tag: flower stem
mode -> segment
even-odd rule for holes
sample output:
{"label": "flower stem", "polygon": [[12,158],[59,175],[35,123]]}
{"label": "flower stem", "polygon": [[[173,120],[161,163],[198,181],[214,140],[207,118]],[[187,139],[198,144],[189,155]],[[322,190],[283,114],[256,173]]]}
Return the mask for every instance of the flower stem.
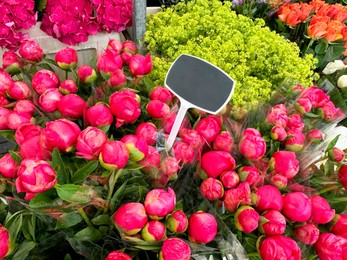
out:
{"label": "flower stem", "polygon": [[87,224],[89,226],[93,227],[93,225],[91,221],[90,221],[83,208],[79,208],[78,211],[79,213]]}
{"label": "flower stem", "polygon": [[104,213],[107,213],[114,189],[116,183],[119,177],[122,172],[122,169],[119,169],[116,173],[115,170],[112,171],[109,179],[109,189],[107,198],[106,203],[105,210],[104,208]]}
{"label": "flower stem", "polygon": [[320,195],[324,193],[338,188],[339,187],[336,183],[335,185],[332,185],[326,188],[321,190],[319,193]]}

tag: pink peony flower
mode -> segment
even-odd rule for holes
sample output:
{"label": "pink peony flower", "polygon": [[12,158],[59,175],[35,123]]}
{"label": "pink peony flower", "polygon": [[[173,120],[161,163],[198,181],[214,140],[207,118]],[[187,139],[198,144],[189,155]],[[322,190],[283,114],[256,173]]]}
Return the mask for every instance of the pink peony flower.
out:
{"label": "pink peony flower", "polygon": [[215,218],[212,214],[206,212],[200,211],[194,213],[189,217],[188,232],[188,237],[191,242],[199,244],[205,244],[210,242],[216,237],[217,231],[217,222]]}
{"label": "pink peony flower", "polygon": [[289,130],[287,133],[287,138],[284,143],[285,149],[289,151],[298,152],[302,150],[303,149],[306,137],[305,136],[301,131]]}
{"label": "pink peony flower", "polygon": [[29,124],[24,124],[22,125],[16,130],[14,138],[15,138],[16,143],[20,146],[26,141],[36,136],[41,136],[42,132],[43,129],[40,126],[32,124],[33,123],[27,123]]}
{"label": "pink peony flower", "polygon": [[314,247],[318,256],[320,260],[341,259],[342,259],[343,252],[341,244],[341,241],[339,237],[331,233],[321,233],[317,241],[314,245]]}
{"label": "pink peony flower", "polygon": [[342,166],[339,170],[338,174],[338,178],[340,182],[343,186],[343,188],[344,186],[346,190],[347,188],[347,165]]}
{"label": "pink peony flower", "polygon": [[319,237],[320,233],[319,229],[313,224],[311,223],[305,223],[305,224],[294,228],[293,234],[294,232],[294,237],[302,243],[306,245],[312,245],[316,243]]}
{"label": "pink peony flower", "polygon": [[152,220],[148,222],[147,222],[145,226],[143,228],[141,232],[141,233],[143,240],[151,242],[158,241],[160,241],[166,238],[166,229],[165,225],[161,222],[157,220]]}
{"label": "pink peony flower", "polygon": [[[4,227],[0,225],[0,259],[5,258],[5,257],[10,251],[10,239],[8,230]],[[189,259],[188,257],[187,259]]]}
{"label": "pink peony flower", "polygon": [[287,110],[286,108],[282,103],[271,108],[267,115],[266,120],[269,124],[272,124],[282,126],[284,129],[286,126],[288,121]]}
{"label": "pink peony flower", "polygon": [[99,155],[99,160],[101,164],[105,169],[110,170],[116,170],[120,169],[124,167],[128,164],[130,154],[128,148],[123,142],[115,140],[117,141],[110,141],[103,145]]}
{"label": "pink peony flower", "polygon": [[20,58],[18,54],[12,51],[6,51],[3,53],[2,60],[3,61],[2,63],[3,69],[11,75],[14,75],[20,72],[21,68],[23,67],[23,63]]}
{"label": "pink peony flower", "polygon": [[157,171],[160,166],[160,161],[161,163],[160,156],[160,155],[158,151],[155,147],[151,146],[148,146],[148,152],[146,156],[140,161],[137,163],[139,164],[144,168],[140,169],[146,173],[152,173]]}
{"label": "pink peony flower", "polygon": [[144,204],[146,212],[151,219],[155,219],[157,220],[162,219],[167,215],[173,211],[176,205],[176,195],[174,191],[174,190],[169,187],[167,192],[163,189],[154,189],[148,192],[145,198]]}
{"label": "pink peony flower", "polygon": [[0,68],[0,95],[4,96],[8,93],[7,92],[11,86],[14,82],[10,74],[4,70]]}
{"label": "pink peony flower", "polygon": [[131,256],[123,252],[119,251],[115,250],[117,251],[113,251],[108,254],[105,260],[130,260],[132,259]]}
{"label": "pink peony flower", "polygon": [[312,223],[313,222],[317,224],[326,224],[332,220],[335,214],[335,210],[331,208],[327,200],[319,195],[315,195],[310,197],[311,205],[312,209],[311,216]]}
{"label": "pink peony flower", "polygon": [[300,192],[292,192],[283,196],[283,208],[282,213],[290,220],[296,222],[304,222],[309,220],[311,216],[312,209],[310,200],[304,193]]}
{"label": "pink peony flower", "polygon": [[30,97],[31,93],[30,87],[24,82],[22,81],[16,81],[9,87],[8,91],[8,95],[13,99],[17,100],[21,100],[26,99]]}
{"label": "pink peony flower", "polygon": [[214,178],[209,177],[204,180],[203,181],[200,186],[200,191],[203,196],[208,200],[212,201],[217,200],[223,197],[224,191],[223,184],[218,180]]}
{"label": "pink peony flower", "polygon": [[19,53],[21,57],[25,60],[30,63],[34,63],[38,62],[42,60],[44,56],[44,53],[42,49],[38,43],[36,41],[32,40],[27,40],[21,44],[19,48]]}
{"label": "pink peony flower", "polygon": [[148,145],[152,145],[156,143],[158,130],[157,128],[153,123],[147,122],[143,122],[139,124],[136,129],[135,132],[136,135],[142,138],[146,141]]}
{"label": "pink peony flower", "polygon": [[178,238],[169,238],[164,241],[162,248],[159,254],[159,260],[174,260],[178,259],[183,260],[189,260],[191,255],[191,250],[189,244],[183,241],[182,239]]}
{"label": "pink peony flower", "polygon": [[67,79],[63,81],[62,81],[59,87],[59,91],[63,94],[65,95],[68,94],[73,94],[77,92],[78,90],[78,89],[77,85],[75,81],[71,79]]}
{"label": "pink peony flower", "polygon": [[110,125],[113,123],[113,116],[108,105],[104,103],[97,103],[86,110],[86,118],[89,124],[92,126],[96,127],[100,127]]}
{"label": "pink peony flower", "polygon": [[175,176],[179,169],[180,169],[179,162],[175,157],[168,156],[161,160],[160,165],[160,170],[161,174],[163,174],[167,176],[168,180],[171,179],[172,176]]}
{"label": "pink peony flower", "polygon": [[299,169],[299,162],[296,158],[296,154],[294,152],[290,151],[278,151],[274,153],[273,154],[269,162],[269,169],[272,173],[273,174],[278,174],[283,176],[287,178],[292,178],[298,173]]}
{"label": "pink peony flower", "polygon": [[173,146],[173,151],[174,157],[178,160],[181,165],[188,163],[193,163],[195,159],[195,152],[193,146],[190,145],[184,142],[175,142]]}
{"label": "pink peony flower", "polygon": [[120,69],[122,68],[123,64],[123,62],[119,54],[110,49],[106,49],[98,58],[98,60],[96,66],[99,72],[109,77],[114,73],[115,73]]}
{"label": "pink peony flower", "polygon": [[101,151],[101,150],[108,140],[106,134],[101,130],[95,127],[90,126],[81,131],[77,138],[76,145],[76,155],[82,157],[87,160],[97,160]]}
{"label": "pink peony flower", "polygon": [[315,143],[317,143],[321,141],[322,139],[323,141],[323,133],[318,129],[314,129],[310,130],[307,134],[307,138],[310,142]]}
{"label": "pink peony flower", "polygon": [[234,170],[236,166],[236,163],[234,159],[231,155],[230,153],[223,151],[208,151],[202,155],[201,162],[201,167],[209,177],[218,178],[218,177],[222,172],[230,170]]}
{"label": "pink peony flower", "polygon": [[259,159],[265,154],[266,150],[266,145],[265,141],[259,132],[255,129],[246,129],[243,135],[239,144],[239,149],[241,154],[246,158],[253,161],[253,160],[257,160]]}
{"label": "pink peony flower", "polygon": [[17,175],[16,184],[16,188],[18,192],[26,192],[25,199],[30,201],[36,194],[41,193],[52,188],[56,184],[57,180],[57,176],[54,170],[51,165],[47,162],[42,160],[37,161],[28,159],[24,159],[20,164]]}
{"label": "pink peony flower", "polygon": [[225,189],[228,189],[235,188],[239,185],[240,181],[240,177],[239,176],[235,171],[230,170],[222,172],[219,178],[221,181]]}
{"label": "pink peony flower", "polygon": [[45,129],[44,128],[42,136],[46,149],[52,152],[56,146],[60,152],[69,152],[73,150],[77,140],[77,138],[81,131],[78,125],[70,120],[64,119],[58,119],[53,121],[47,122]]}
{"label": "pink peony flower", "polygon": [[300,114],[304,114],[310,112],[312,108],[312,104],[310,100],[307,98],[299,98],[294,105],[296,109]]}
{"label": "pink peony flower", "polygon": [[19,166],[12,158],[10,153],[6,153],[3,157],[0,158],[0,175],[1,175],[7,178],[15,178],[17,175],[17,171],[19,167]]}
{"label": "pink peony flower", "polygon": [[147,75],[152,69],[152,59],[150,55],[148,54],[145,56],[143,56],[139,54],[134,54],[130,59],[128,65],[131,73],[135,76],[140,76]]}
{"label": "pink peony flower", "polygon": [[57,88],[52,88],[44,91],[42,95],[40,95],[39,100],[39,104],[43,111],[51,113],[52,112],[57,111],[58,107],[58,104],[60,100],[63,96]]}
{"label": "pink peony flower", "polygon": [[5,97],[0,95],[0,107],[3,107],[9,104],[10,103],[8,99]]}
{"label": "pink peony flower", "polygon": [[207,143],[212,143],[220,132],[222,127],[222,123],[220,118],[219,117],[210,115],[210,116],[203,118],[200,121],[199,120],[195,129]]}
{"label": "pink peony flower", "polygon": [[347,239],[347,214],[340,213],[335,215],[331,224],[330,231],[331,232],[336,235],[341,236]]}
{"label": "pink peony flower", "polygon": [[336,147],[334,147],[328,151],[328,153],[329,159],[335,162],[341,162],[345,159],[345,155],[344,151]]}
{"label": "pink peony flower", "polygon": [[132,55],[136,54],[137,50],[136,44],[132,41],[130,40],[126,40],[122,43],[123,45],[123,52],[132,54]]}
{"label": "pink peony flower", "polygon": [[300,114],[293,114],[289,116],[288,115],[287,130],[296,131],[297,131],[301,132],[304,128],[305,125],[304,124],[302,120],[302,118]]}
{"label": "pink peony flower", "polygon": [[77,71],[77,74],[80,80],[84,83],[90,84],[91,83],[95,81],[97,77],[95,70],[90,66],[88,65],[83,65],[79,67]]}
{"label": "pink peony flower", "polygon": [[120,232],[124,233],[129,236],[135,235],[136,234],[141,231],[141,229],[145,226],[148,221],[148,218],[144,207],[143,204],[136,202],[130,202],[122,205],[117,209],[113,216],[113,219],[117,228]]}
{"label": "pink peony flower", "polygon": [[151,90],[149,94],[149,98],[152,100],[159,100],[169,105],[171,104],[173,98],[173,94],[166,88],[161,86],[157,86]]}
{"label": "pink peony flower", "polygon": [[248,182],[243,182],[245,183],[241,183],[235,188],[227,190],[224,192],[223,203],[226,209],[231,212],[235,212],[239,206],[244,205],[250,205],[251,203],[251,194],[250,187]]}
{"label": "pink peony flower", "polygon": [[259,249],[258,249],[261,257],[265,260],[280,260],[284,259],[299,260],[301,259],[301,252],[299,247],[294,240],[288,237],[280,235],[276,235],[274,236],[270,236],[265,238],[260,244]]}
{"label": "pink peony flower", "polygon": [[150,100],[148,104],[146,105],[146,109],[150,117],[154,118],[155,119],[162,119],[167,116],[170,112],[170,107],[165,103],[159,100]]}
{"label": "pink peony flower", "polygon": [[316,108],[329,101],[329,96],[321,89],[320,89],[316,86],[311,86],[311,87],[304,89],[300,96],[300,98],[306,98],[311,101],[312,106]]}
{"label": "pink peony flower", "polygon": [[252,207],[248,206],[242,206],[237,209],[237,210],[234,216],[234,222],[236,229],[246,233],[250,233],[258,228],[258,224],[260,217],[257,211],[255,211]]}
{"label": "pink peony flower", "polygon": [[18,112],[14,111],[10,113],[7,118],[7,124],[8,128],[12,130],[16,130],[21,124],[29,123],[33,120],[32,115],[26,112]]}
{"label": "pink peony flower", "polygon": [[74,120],[78,119],[82,117],[86,107],[86,103],[83,98],[76,94],[68,94],[61,97],[58,103],[58,110],[61,114],[62,116],[72,120]]}
{"label": "pink peony flower", "polygon": [[287,136],[287,132],[286,132],[285,128],[279,125],[275,125],[271,130],[270,135],[273,140],[282,141],[284,141],[285,140]]}
{"label": "pink peony flower", "polygon": [[122,41],[119,40],[114,38],[110,38],[112,39],[109,39],[107,46],[107,48],[109,48],[113,50],[117,53],[120,54],[123,50],[123,45]]}
{"label": "pink peony flower", "polygon": [[32,82],[32,87],[39,95],[43,94],[45,90],[52,88],[58,88],[60,84],[60,81],[57,75],[53,72],[49,70],[44,69],[37,72],[33,75]]}
{"label": "pink peony flower", "polygon": [[188,219],[185,213],[181,210],[178,210],[174,211],[166,217],[165,225],[171,232],[178,233],[182,233],[186,231],[188,227]]}
{"label": "pink peony flower", "polygon": [[224,151],[231,152],[232,147],[234,142],[232,136],[229,132],[225,131],[221,131],[216,137],[213,143],[213,149],[215,150],[219,150]]}
{"label": "pink peony flower", "polygon": [[9,129],[8,126],[8,117],[11,113],[12,112],[8,109],[1,107],[0,108],[0,130],[4,130]]}
{"label": "pink peony flower", "polygon": [[279,235],[283,234],[286,228],[286,220],[285,218],[279,211],[275,210],[266,210],[260,217],[259,223],[259,227],[258,228],[261,233],[267,235],[265,236]]}
{"label": "pink peony flower", "polygon": [[14,112],[23,112],[28,113],[32,115],[35,113],[36,109],[36,108],[32,101],[28,100],[21,100],[17,101],[13,109]]}
{"label": "pink peony flower", "polygon": [[115,69],[117,70],[113,71],[109,79],[109,82],[112,87],[120,88],[124,87],[127,81],[126,77],[123,71],[124,70],[119,69]]}
{"label": "pink peony flower", "polygon": [[181,128],[178,134],[182,141],[188,144],[198,151],[202,147],[203,143],[203,140],[199,133],[194,129],[185,128]]}
{"label": "pink peony flower", "polygon": [[258,169],[254,166],[243,166],[238,169],[238,173],[240,177],[240,181],[243,182],[247,182],[249,183],[251,187],[255,186],[258,182],[260,178],[260,173]]}
{"label": "pink peony flower", "polygon": [[266,210],[274,210],[281,211],[283,207],[283,201],[281,192],[275,186],[269,185],[265,185],[257,189],[255,193],[252,193],[252,201],[255,205],[255,207],[258,211],[262,212]]}
{"label": "pink peony flower", "polygon": [[345,116],[339,107],[338,109],[332,101],[328,101],[318,108],[318,114],[320,114],[324,120],[332,122],[330,121],[332,121],[343,118]]}
{"label": "pink peony flower", "polygon": [[77,68],[78,59],[77,52],[75,49],[68,47],[63,48],[65,49],[60,49],[55,55],[54,59],[57,64],[61,69],[66,70],[70,70],[75,68],[76,66]]}
{"label": "pink peony flower", "polygon": [[132,134],[130,134],[123,136],[120,141],[126,144],[127,147],[129,151],[130,155],[129,159],[136,162],[141,160],[145,157],[148,152],[148,145],[145,140],[140,137],[137,136]]}
{"label": "pink peony flower", "polygon": [[112,113],[116,118],[116,128],[120,127],[124,124],[132,123],[137,120],[141,113],[139,98],[139,96],[130,90],[122,90],[124,91],[119,91],[112,94],[109,99],[110,109]]}

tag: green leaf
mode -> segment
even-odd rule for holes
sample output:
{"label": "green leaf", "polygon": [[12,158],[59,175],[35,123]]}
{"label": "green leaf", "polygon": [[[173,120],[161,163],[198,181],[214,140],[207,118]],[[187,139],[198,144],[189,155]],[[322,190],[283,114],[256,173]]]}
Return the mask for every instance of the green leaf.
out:
{"label": "green leaf", "polygon": [[66,168],[64,162],[58,149],[56,148],[55,147],[52,153],[52,166],[56,171],[58,175],[58,184],[64,184],[69,182],[68,173],[66,170]]}
{"label": "green leaf", "polygon": [[90,226],[76,233],[75,237],[78,239],[83,240],[97,241],[103,237],[103,234],[98,230],[93,227],[90,227]]}
{"label": "green leaf", "polygon": [[81,215],[77,212],[68,212],[70,213],[66,213],[62,214],[58,221],[57,220],[56,227],[58,229],[65,229],[73,226],[81,222],[82,220],[82,219]]}
{"label": "green leaf", "polygon": [[327,152],[333,148],[334,148],[340,136],[341,135],[338,135],[330,142],[325,150],[325,152]]}
{"label": "green leaf", "polygon": [[59,184],[55,187],[57,191],[59,197],[64,200],[69,202],[83,204],[90,202],[90,200],[89,193],[92,192],[91,188],[88,186],[83,186],[71,184],[67,184],[59,186]]}
{"label": "green leaf", "polygon": [[100,215],[92,219],[91,222],[95,225],[99,226],[104,225],[109,225],[110,223],[110,216],[107,214],[103,214],[101,215]]}
{"label": "green leaf", "polygon": [[143,168],[143,166],[139,164],[133,163],[129,163],[123,168],[126,170],[138,170]]}
{"label": "green leaf", "polygon": [[15,242],[20,231],[23,223],[23,215],[20,213],[22,212],[17,212],[13,215],[6,221],[5,226],[8,230],[11,238],[13,242]]}
{"label": "green leaf", "polygon": [[14,137],[15,131],[11,130],[0,130],[0,136],[4,137],[5,138],[10,141],[15,141]]}
{"label": "green leaf", "polygon": [[21,163],[22,159],[16,152],[10,150],[9,152],[11,156],[12,159],[19,165]]}
{"label": "green leaf", "polygon": [[35,10],[37,10],[39,12],[43,11],[44,7],[45,8],[47,1],[48,0],[39,0],[35,1]]}
{"label": "green leaf", "polygon": [[55,190],[53,189],[49,189],[51,190],[45,191],[46,192],[36,194],[34,198],[30,200],[29,205],[32,208],[39,208],[52,207],[58,201],[60,201],[60,199],[56,197],[57,195]]}
{"label": "green leaf", "polygon": [[89,175],[90,174],[98,167],[98,161],[94,160],[95,161],[91,161],[86,164],[73,175],[72,178],[71,182],[75,184],[75,183],[79,183],[84,181]]}
{"label": "green leaf", "polygon": [[328,47],[328,42],[323,40],[322,40],[316,45],[315,49],[315,53],[318,54],[325,54]]}
{"label": "green leaf", "polygon": [[20,246],[16,252],[13,257],[13,259],[19,260],[26,259],[30,251],[36,247],[36,243],[32,241],[25,241],[21,243]]}

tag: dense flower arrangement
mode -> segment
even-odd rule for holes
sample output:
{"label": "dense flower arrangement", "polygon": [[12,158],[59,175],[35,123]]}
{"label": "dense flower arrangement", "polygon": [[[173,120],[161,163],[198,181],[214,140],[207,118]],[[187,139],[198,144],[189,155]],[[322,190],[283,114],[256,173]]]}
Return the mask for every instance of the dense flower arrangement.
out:
{"label": "dense flower arrangement", "polygon": [[0,43],[0,47],[11,50],[16,51],[22,41],[28,38],[27,30],[37,23],[38,12],[42,17],[42,21],[40,28],[42,31],[66,44],[73,45],[87,41],[89,35],[94,35],[99,32],[103,31],[110,32],[114,31],[119,32],[123,31],[127,26],[131,26],[132,12],[132,4],[131,0],[108,0],[104,1],[94,0],[64,1],[51,0],[43,1],[38,1],[35,9],[35,0],[23,0],[19,1],[2,1],[0,4],[2,14],[0,24],[1,28]]}
{"label": "dense flower arrangement", "polygon": [[182,2],[148,17],[145,38],[148,51],[153,54],[153,71],[150,78],[158,84],[163,84],[166,72],[173,61],[182,53],[188,53],[205,59],[221,68],[237,81],[236,89],[231,101],[235,107],[248,108],[260,101],[266,101],[275,89],[284,84],[290,85],[300,83],[306,86],[310,86],[315,76],[313,72],[315,62],[310,55],[300,58],[298,47],[264,26],[264,21],[258,18],[254,21],[231,10],[231,4],[228,0],[223,2],[216,0],[211,1],[197,0],[186,3]]}

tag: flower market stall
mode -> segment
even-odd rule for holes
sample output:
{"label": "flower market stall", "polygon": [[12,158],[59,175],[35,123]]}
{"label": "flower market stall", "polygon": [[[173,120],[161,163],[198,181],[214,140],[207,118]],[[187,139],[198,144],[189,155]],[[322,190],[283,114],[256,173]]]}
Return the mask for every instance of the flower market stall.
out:
{"label": "flower market stall", "polygon": [[[5,0],[0,3],[0,45],[2,49],[0,76],[0,136],[6,141],[0,159],[0,259],[87,259],[93,260],[134,259],[195,260],[220,259],[347,259],[347,167],[346,160],[347,66],[345,62],[347,8],[341,4],[314,0],[306,3],[290,2],[234,2],[214,0],[164,1],[160,10],[147,15],[143,38],[137,39],[132,8],[135,1],[101,0],[57,1]],[[235,83],[231,98],[225,94],[226,103],[216,114],[205,112],[202,105],[187,110],[171,147],[168,143],[182,104],[182,99],[169,90],[167,73],[175,60],[183,54],[216,67]],[[215,98],[224,86],[214,86],[210,71],[203,76],[212,81],[209,102]],[[185,88],[198,97],[202,91],[197,79]],[[128,38],[126,30],[132,32],[133,39]]]}

